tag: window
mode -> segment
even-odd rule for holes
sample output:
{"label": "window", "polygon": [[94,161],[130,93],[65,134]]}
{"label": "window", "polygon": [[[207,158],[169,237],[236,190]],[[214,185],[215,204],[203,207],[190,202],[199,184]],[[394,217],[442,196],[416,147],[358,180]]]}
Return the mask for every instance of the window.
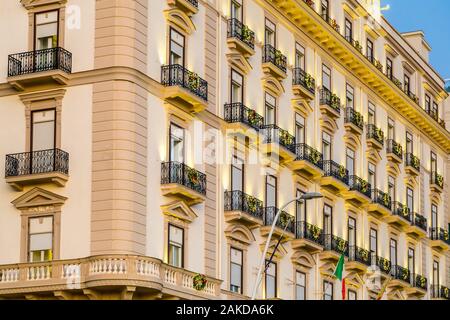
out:
{"label": "window", "polygon": [[241,159],[236,156],[232,156],[231,173],[231,185],[232,191],[244,191],[244,163]]}
{"label": "window", "polygon": [[306,300],[306,274],[298,271],[296,273],[296,300]]}
{"label": "window", "polygon": [[350,217],[348,219],[348,242],[349,248],[356,246],[356,221],[354,218]]}
{"label": "window", "polygon": [[372,62],[374,58],[374,49],[373,42],[369,39],[367,39],[366,48],[367,58]]}
{"label": "window", "polygon": [[357,294],[356,292],[352,290],[348,290],[348,300],[352,301],[353,300],[357,300]]}
{"label": "window", "polygon": [[[265,298],[268,299],[272,298],[276,298],[277,294],[277,284],[276,286],[277,278],[277,266],[275,263],[271,262],[268,267],[266,272],[265,281]],[[268,262],[266,259],[266,266]]]}
{"label": "window", "polygon": [[437,119],[439,115],[438,110],[439,112],[438,108],[438,104],[435,102],[433,102],[433,106],[431,112],[432,116],[436,119]]}
{"label": "window", "polygon": [[392,80],[393,74],[393,63],[391,59],[389,58],[387,58],[386,61],[386,74],[390,80],[391,78]]}
{"label": "window", "polygon": [[44,12],[35,14],[35,35],[34,46],[35,50],[38,50],[51,48],[58,47],[58,32],[59,10]]}
{"label": "window", "polygon": [[333,300],[333,283],[332,283],[328,281],[324,281],[323,284],[323,291],[324,295],[323,299],[326,300]]}
{"label": "window", "polygon": [[429,95],[427,93],[425,96],[425,110],[428,112],[432,111],[431,110],[431,99]]}
{"label": "window", "polygon": [[47,110],[33,111],[31,115],[32,126],[31,133],[31,151],[47,150],[56,148],[55,147],[56,113],[55,109],[49,109]]}
{"label": "window", "polygon": [[322,134],[322,147],[323,159],[324,161],[331,160],[331,136],[328,134],[324,132]]}
{"label": "window", "polygon": [[305,143],[305,119],[300,114],[296,113],[295,116],[295,139],[296,143],[300,144]]}
{"label": "window", "polygon": [[243,12],[242,7],[242,1],[244,0],[231,0],[231,11],[230,9],[231,15],[231,19],[236,19],[242,22],[242,16]]}
{"label": "window", "polygon": [[411,275],[414,276],[415,272],[415,250],[412,248],[408,248],[408,270],[409,270]]}
{"label": "window", "polygon": [[265,22],[265,44],[268,45],[275,47],[276,41],[276,26],[270,20],[266,19]]}
{"label": "window", "polygon": [[404,75],[404,90],[406,93],[410,93],[411,92],[410,89],[410,79],[409,75],[405,74]]}
{"label": "window", "polygon": [[323,231],[324,235],[331,235],[332,233],[332,207],[326,204],[325,204],[323,208]]}
{"label": "window", "polygon": [[267,125],[276,124],[276,98],[271,95],[267,93],[265,93],[265,124]]}
{"label": "window", "polygon": [[322,67],[322,86],[330,91],[331,91],[331,70],[327,66],[323,64]]}
{"label": "window", "polygon": [[348,148],[346,150],[346,168],[348,171],[349,176],[353,176],[354,175],[355,161],[355,153],[352,149]]}
{"label": "window", "polygon": [[172,28],[170,30],[170,47],[169,64],[172,65],[176,64],[184,66],[185,62],[184,52],[185,44],[185,40],[184,36]]}
{"label": "window", "polygon": [[[296,204],[296,220],[300,222],[301,221],[305,222],[307,221],[306,212],[306,202],[297,201]],[[296,196],[297,198],[305,194],[306,193],[299,189],[297,189],[296,194]]]}
{"label": "window", "polygon": [[391,239],[390,242],[390,259],[392,266],[396,266],[397,264],[397,241],[393,239]]}
{"label": "window", "polygon": [[321,3],[321,12],[320,10],[321,15],[324,20],[328,21],[329,15],[329,4],[328,0],[322,0]]}
{"label": "window", "polygon": [[354,91],[353,87],[348,84],[346,84],[346,104],[347,102],[346,107],[349,108],[354,108]]}
{"label": "window", "polygon": [[438,209],[436,205],[434,204],[432,204],[431,207],[431,224],[432,230],[436,230],[438,226]]}
{"label": "window", "polygon": [[375,260],[373,258],[377,256],[378,253],[377,248],[378,243],[377,240],[377,230],[373,228],[371,228],[370,231],[370,239],[369,243],[372,260],[373,261]]}
{"label": "window", "polygon": [[230,251],[230,291],[242,294],[243,265],[243,254],[242,250],[231,248]]}
{"label": "window", "polygon": [[243,101],[243,92],[244,88],[243,83],[243,79],[242,75],[234,70],[231,70],[231,103],[242,103]]}
{"label": "window", "polygon": [[437,157],[435,153],[433,152],[431,152],[430,157],[431,161],[430,162],[430,168],[432,173],[436,173],[437,171]]}
{"label": "window", "polygon": [[170,161],[173,161],[183,163],[184,161],[184,129],[180,127],[175,124],[171,123],[170,126],[170,143],[169,147],[170,147],[169,153]]}
{"label": "window", "polygon": [[433,285],[438,286],[439,286],[440,282],[439,275],[439,262],[435,261],[433,261],[433,280]]}
{"label": "window", "polygon": [[408,153],[412,154],[413,152],[413,135],[411,133],[407,132],[406,133],[406,153]]}
{"label": "window", "polygon": [[277,179],[276,177],[271,175],[267,175],[266,178],[266,206],[269,207],[277,207]]}
{"label": "window", "polygon": [[184,230],[180,228],[170,224],[169,225],[168,251],[168,264],[172,266],[183,268],[184,266]]}
{"label": "window", "polygon": [[407,187],[407,206],[409,209],[411,214],[412,213],[414,212],[414,192],[411,188]]}
{"label": "window", "polygon": [[395,123],[393,119],[389,118],[388,119],[388,139],[395,140]]}
{"label": "window", "polygon": [[388,176],[388,195],[390,196],[390,200],[393,202],[397,201],[396,200],[396,185],[395,178],[392,176]]}
{"label": "window", "polygon": [[301,70],[305,70],[305,48],[298,43],[296,43],[295,58],[295,66],[296,68],[300,68]]}
{"label": "window", "polygon": [[345,18],[345,37],[347,41],[352,42],[353,38],[353,25],[352,21],[351,21],[347,18]]}
{"label": "window", "polygon": [[28,258],[29,262],[38,262],[51,261],[53,257],[53,216],[47,216],[45,217],[41,217],[31,218],[28,220],[29,226],[28,249]]}
{"label": "window", "polygon": [[375,123],[376,118],[375,117],[376,113],[375,112],[375,105],[369,101],[368,106],[368,124],[374,125]]}
{"label": "window", "polygon": [[368,163],[368,181],[370,185],[371,188],[374,189],[376,188],[376,165],[372,163]]}

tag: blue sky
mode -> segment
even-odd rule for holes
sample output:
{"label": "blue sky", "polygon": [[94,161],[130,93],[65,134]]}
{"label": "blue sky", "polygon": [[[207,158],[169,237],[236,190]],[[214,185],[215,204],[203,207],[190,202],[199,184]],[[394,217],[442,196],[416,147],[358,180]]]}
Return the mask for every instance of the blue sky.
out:
{"label": "blue sky", "polygon": [[450,16],[450,0],[382,0],[382,6],[389,4],[391,9],[383,12],[384,15],[388,20],[399,32],[403,32],[419,30],[423,30],[425,34],[426,39],[432,48],[430,59],[431,64],[441,75],[445,79],[450,78],[450,29],[448,21]]}

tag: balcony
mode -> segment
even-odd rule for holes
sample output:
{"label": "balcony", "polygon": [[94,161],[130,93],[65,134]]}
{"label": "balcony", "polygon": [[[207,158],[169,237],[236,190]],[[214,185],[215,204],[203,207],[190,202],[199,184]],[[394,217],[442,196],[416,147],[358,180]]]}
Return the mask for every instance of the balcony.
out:
{"label": "balcony", "polygon": [[406,268],[396,265],[395,265],[391,267],[390,274],[392,278],[388,285],[390,288],[394,288],[403,289],[410,286],[410,281],[411,276],[410,271]]}
{"label": "balcony", "polygon": [[320,183],[322,188],[328,188],[332,192],[337,192],[339,193],[343,191],[348,189],[349,178],[348,171],[344,166],[340,165],[335,162],[331,160],[322,161],[322,165],[324,173],[321,179]]}
{"label": "balcony", "polygon": [[309,74],[300,68],[293,68],[293,85],[292,90],[293,88],[294,95],[303,99],[308,103],[315,98],[315,87],[316,89],[315,79]]}
{"label": "balcony", "polygon": [[434,110],[428,108],[424,110],[426,111],[426,113],[435,121],[443,128],[446,129],[446,125],[445,120],[441,119],[439,116],[438,112]]}
{"label": "balcony", "polygon": [[348,42],[357,50],[362,54],[363,47],[362,46],[358,40],[354,40],[354,39],[348,36],[346,36],[344,37],[347,42]]}
{"label": "balcony", "polygon": [[5,174],[6,182],[12,187],[18,191],[22,191],[24,186],[29,185],[45,183],[52,183],[62,188],[68,180],[69,164],[69,154],[66,152],[59,149],[48,149],[50,150],[45,150],[22,153],[6,155]]}
{"label": "balcony", "polygon": [[444,181],[443,176],[437,173],[438,172],[431,172],[430,183],[430,188],[432,192],[441,193],[443,192],[444,185]]}
{"label": "balcony", "polygon": [[198,11],[198,0],[167,0],[169,6],[173,8],[178,8],[189,16],[191,16],[197,13]]}
{"label": "balcony", "polygon": [[33,86],[40,85],[57,84],[66,85],[68,82],[68,76],[71,72],[72,66],[72,54],[63,48],[58,47],[8,55],[8,77],[7,81],[15,88],[21,91]]}
{"label": "balcony", "polygon": [[[295,237],[295,217],[291,215],[284,211],[282,211],[279,218],[276,223],[276,227],[274,231],[274,235],[280,236],[286,227],[286,231],[284,234],[284,238],[291,240]],[[267,236],[271,229],[272,224],[279,209],[273,206],[271,207],[267,207],[263,208],[263,225],[261,228],[260,233],[262,237]]]}
{"label": "balcony", "polygon": [[406,228],[405,231],[408,235],[417,238],[423,238],[427,236],[427,219],[423,216],[417,213],[413,213],[415,214],[412,214],[412,218],[411,225]]}
{"label": "balcony", "polygon": [[388,139],[390,140],[387,140],[387,150],[386,148],[388,162],[389,161],[395,164],[399,164],[402,162],[403,158],[403,149],[401,145],[392,139]]}
{"label": "balcony", "polygon": [[323,158],[322,154],[315,149],[306,144],[296,144],[294,147],[296,156],[294,161],[289,163],[289,167],[294,171],[306,178],[308,180],[313,180],[318,178],[323,175],[322,166]]}
{"label": "balcony", "polygon": [[172,196],[187,202],[188,205],[192,205],[200,203],[204,201],[206,197],[206,175],[194,169],[189,167],[183,163],[173,161],[169,162],[163,162],[161,165],[161,188],[163,196]]}
{"label": "balcony", "polygon": [[344,198],[348,201],[352,201],[358,206],[368,204],[371,200],[371,185],[365,180],[355,175],[351,175],[353,176],[349,176],[349,190],[342,193]]}
{"label": "balcony", "polygon": [[427,293],[428,287],[428,283],[427,278],[421,275],[417,274],[411,274],[410,277],[410,287],[405,289],[408,296],[417,297],[422,297]]}
{"label": "balcony", "polygon": [[188,70],[182,66],[177,64],[169,65],[162,66],[161,73],[161,82],[165,89],[163,95],[165,100],[170,103],[183,109],[188,112],[200,112],[206,108],[208,96],[208,83],[197,75],[197,74]]}
{"label": "balcony", "polygon": [[420,159],[412,154],[413,153],[406,153],[405,160],[405,170],[408,175],[415,177],[419,175],[420,173]]}
{"label": "balcony", "polygon": [[430,238],[431,242],[430,243],[432,248],[442,251],[446,251],[450,248],[450,244],[449,235],[448,231],[442,228],[430,228]]}
{"label": "balcony", "polygon": [[261,225],[263,220],[263,202],[254,197],[237,190],[235,191],[225,191],[224,199],[224,203],[225,221],[230,222],[239,222],[244,224],[250,227]]}
{"label": "balcony", "polygon": [[[138,299],[153,299],[159,295],[184,299],[219,299],[221,280],[216,279],[206,276],[207,283],[204,289],[200,291],[196,290],[193,285],[196,273],[188,270],[171,266],[156,258],[132,255],[103,255],[69,260],[56,260],[47,262],[0,265],[0,298],[11,299],[24,299],[30,293],[38,299],[48,299],[52,297],[69,297],[73,294],[84,299],[107,299],[113,297],[117,299],[124,298],[123,293],[127,293],[127,287],[137,288],[134,292]],[[104,283],[108,283],[108,294],[103,294]],[[130,300],[134,294],[131,290]]]}
{"label": "balcony", "polygon": [[377,268],[381,271],[381,273],[385,275],[385,276],[389,276],[391,273],[391,263],[389,260],[382,257],[374,256],[371,257],[372,263],[372,265],[375,264]]}
{"label": "balcony", "polygon": [[392,83],[402,91],[403,91],[403,86],[402,82],[391,74],[385,74],[388,79],[391,80]]}
{"label": "balcony", "polygon": [[415,103],[418,105],[419,105],[419,100],[418,96],[417,96],[407,88],[404,88],[404,91],[407,96]]}
{"label": "balcony", "polygon": [[431,285],[430,289],[431,293],[431,298],[437,300],[450,300],[450,292],[449,288],[446,287],[441,285]]}
{"label": "balcony", "polygon": [[294,250],[304,250],[310,254],[314,254],[323,250],[323,230],[316,226],[303,221],[296,221],[296,238],[292,241],[291,245]]}
{"label": "balcony", "polygon": [[371,264],[371,256],[369,251],[365,249],[363,249],[357,246],[349,246],[349,257],[348,261],[345,266],[346,270],[350,271],[354,271],[362,273],[364,273]]}
{"label": "balcony", "polygon": [[287,77],[287,58],[280,51],[276,49],[270,44],[267,44],[263,46],[262,68],[264,73],[274,77],[280,81]]}
{"label": "balcony", "polygon": [[320,92],[320,110],[322,114],[327,116],[331,118],[332,119],[336,119],[340,117],[340,111],[341,105],[340,98],[329,90],[327,88],[323,87]]}
{"label": "balcony", "polygon": [[224,109],[224,120],[228,123],[227,126],[228,133],[235,134],[240,134],[254,139],[258,136],[258,132],[264,122],[264,118],[255,111],[247,107],[241,103],[231,103],[229,104],[225,104]]}
{"label": "balcony", "polygon": [[384,217],[385,216],[389,216],[391,213],[392,208],[392,204],[391,197],[386,193],[378,189],[372,189],[372,201],[367,207],[367,211],[371,214],[378,218]]}
{"label": "balcony", "polygon": [[232,52],[236,52],[240,53],[243,57],[248,58],[255,53],[254,49],[255,37],[255,33],[240,21],[234,18],[228,20],[227,38],[227,42],[228,46]]}
{"label": "balcony", "polygon": [[381,72],[383,72],[383,66],[380,61],[376,59],[373,55],[365,55],[366,59],[371,63]]}
{"label": "balcony", "polygon": [[320,259],[325,260],[329,260],[338,261],[341,255],[343,254],[348,257],[349,255],[349,247],[347,241],[337,236],[329,234],[323,234],[323,241],[324,251],[320,253]]}
{"label": "balcony", "polygon": [[379,128],[372,124],[368,124],[370,125],[367,125],[367,132],[366,139],[368,147],[376,150],[379,151],[383,148],[384,144],[384,132]]}
{"label": "balcony", "polygon": [[392,214],[385,217],[385,221],[390,224],[396,226],[400,228],[404,228],[410,226],[412,222],[412,217],[409,207],[399,202],[394,202],[393,205]]}
{"label": "balcony", "polygon": [[280,128],[277,125],[271,124],[269,125],[263,125],[260,130],[262,137],[262,144],[261,148],[266,154],[271,155],[275,155],[280,162],[287,162],[291,161],[295,159],[295,137],[285,130]]}
{"label": "balcony", "polygon": [[362,134],[364,126],[364,119],[361,113],[357,112],[353,108],[347,107],[345,110],[345,118],[344,125],[346,132],[354,134],[359,136]]}

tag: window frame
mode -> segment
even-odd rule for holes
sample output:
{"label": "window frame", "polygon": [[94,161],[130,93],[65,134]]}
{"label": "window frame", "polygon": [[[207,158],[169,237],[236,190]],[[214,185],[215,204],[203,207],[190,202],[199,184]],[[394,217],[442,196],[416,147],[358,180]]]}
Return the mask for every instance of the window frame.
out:
{"label": "window frame", "polygon": [[60,25],[61,27],[60,20],[61,15],[60,12],[60,8],[56,8],[58,9],[53,9],[42,11],[34,12],[33,17],[33,33],[32,48],[34,52],[38,49],[36,48],[37,42],[36,44],[37,36],[37,17],[38,15],[52,12],[56,11],[57,13],[57,43],[56,47],[58,47],[62,46],[60,36]]}
{"label": "window frame", "polygon": [[43,149],[46,150],[53,150],[57,148],[57,136],[58,130],[57,132],[58,120],[58,114],[56,106],[51,108],[39,109],[31,110],[30,117],[30,152],[37,151],[43,151],[41,150],[34,150],[33,146],[34,144],[33,138],[35,129],[34,126],[34,115],[38,113],[50,111],[54,111],[53,130],[54,128],[53,137],[53,148],[51,149]]}
{"label": "window frame", "polygon": [[[229,290],[232,292],[240,294],[243,294],[244,276],[244,250],[231,246],[230,249],[230,277]],[[237,266],[240,266],[240,277],[241,285],[238,292],[234,291],[233,291],[231,287],[233,286],[232,281],[232,266],[234,263],[231,258],[232,254],[233,251],[237,251],[240,252],[241,256],[241,264]]]}
{"label": "window frame", "polygon": [[[180,268],[184,268],[185,264],[185,232],[185,228],[170,222],[168,222],[167,233],[167,256],[168,254],[167,263],[172,266]],[[183,243],[181,245],[181,266],[176,266],[172,264],[171,265],[170,248],[171,244],[170,233],[171,227],[174,228],[181,230],[182,234],[182,239]]]}
{"label": "window frame", "polygon": [[[54,256],[55,250],[55,219],[56,221],[54,214],[42,214],[44,215],[33,216],[29,216],[25,219],[27,219],[27,239],[26,246],[27,258],[26,256],[27,262],[33,263],[31,262],[49,262],[55,260],[55,254]],[[31,220],[35,219],[39,219],[48,218],[50,217],[52,220],[52,228],[51,232],[52,238],[52,246],[51,250],[52,254],[52,258],[50,260],[38,261],[32,261],[30,260],[31,256],[31,248],[30,250],[31,238],[32,234],[31,233]],[[32,233],[35,234],[41,234],[39,233]]]}

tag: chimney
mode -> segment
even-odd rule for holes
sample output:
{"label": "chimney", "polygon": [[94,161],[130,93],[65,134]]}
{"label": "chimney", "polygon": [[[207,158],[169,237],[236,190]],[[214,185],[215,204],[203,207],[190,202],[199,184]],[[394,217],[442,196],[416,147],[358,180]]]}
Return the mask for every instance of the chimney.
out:
{"label": "chimney", "polygon": [[423,31],[412,31],[414,32],[410,32],[402,33],[403,38],[412,46],[417,53],[425,59],[425,61],[429,62],[429,53],[431,52],[431,48],[430,46],[425,39],[425,35]]}

